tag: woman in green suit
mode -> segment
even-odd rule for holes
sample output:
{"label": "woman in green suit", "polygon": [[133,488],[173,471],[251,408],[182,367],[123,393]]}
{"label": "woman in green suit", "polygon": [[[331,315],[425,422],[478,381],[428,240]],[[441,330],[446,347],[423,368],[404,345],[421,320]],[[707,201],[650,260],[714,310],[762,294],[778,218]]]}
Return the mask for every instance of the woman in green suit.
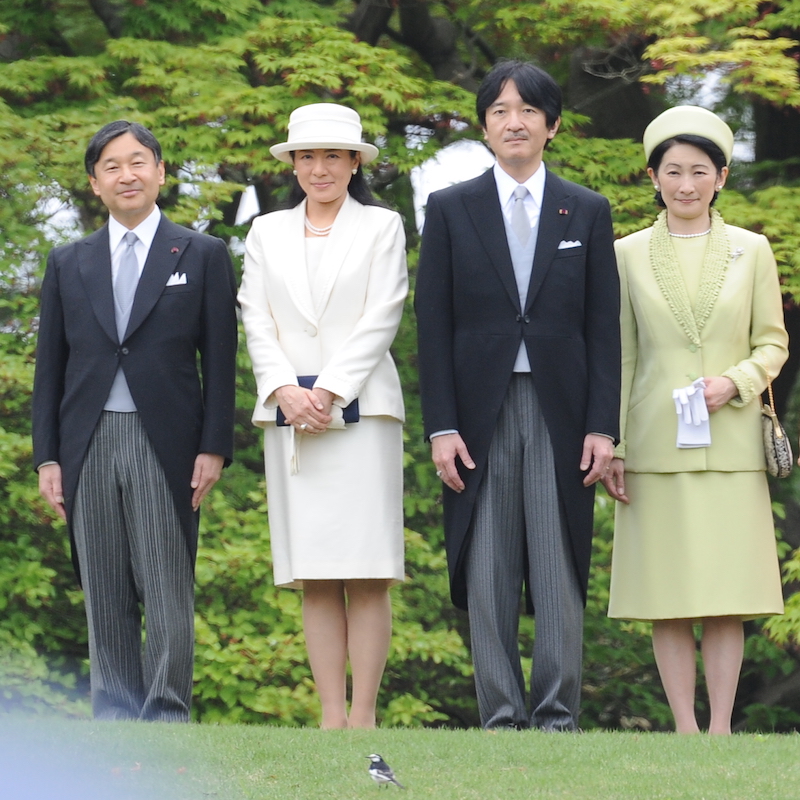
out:
{"label": "woman in green suit", "polygon": [[726,179],[734,139],[729,126],[702,107],[678,106],[663,113],[645,129],[644,149],[661,212],[653,226],[616,242],[622,297],[623,382],[620,444],[603,484],[618,501],[613,555],[609,617],[653,621],[654,654],[678,732],[698,733],[695,711],[695,623],[702,625],[702,656],[711,709],[709,733],[728,734],[743,654],[743,619],[782,613],[783,605],[761,431],[759,395],[778,374],[788,354],[776,264],[766,237],[727,224],[712,206]]}

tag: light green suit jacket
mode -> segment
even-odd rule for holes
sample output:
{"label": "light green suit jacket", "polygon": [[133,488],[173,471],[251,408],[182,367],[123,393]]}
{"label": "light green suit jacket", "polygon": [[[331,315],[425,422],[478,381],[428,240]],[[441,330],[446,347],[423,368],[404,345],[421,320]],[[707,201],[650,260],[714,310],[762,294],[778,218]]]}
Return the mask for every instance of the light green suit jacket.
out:
{"label": "light green suit jacket", "polygon": [[[775,260],[766,237],[726,224],[731,256],[727,263],[703,274],[695,311],[684,303],[675,287],[676,276],[656,276],[649,257],[650,227],[615,242],[621,285],[622,374],[621,442],[615,454],[625,459],[625,471],[655,473],[694,471],[753,471],[765,469],[760,417],[760,395],[767,387],[767,374],[774,380],[788,356],[788,336],[784,326],[782,300]],[[724,375],[734,380],[740,395],[711,416],[711,447],[695,449],[677,449],[677,416],[672,396],[673,389],[684,387],[699,377]],[[698,331],[697,318],[706,318]]]}

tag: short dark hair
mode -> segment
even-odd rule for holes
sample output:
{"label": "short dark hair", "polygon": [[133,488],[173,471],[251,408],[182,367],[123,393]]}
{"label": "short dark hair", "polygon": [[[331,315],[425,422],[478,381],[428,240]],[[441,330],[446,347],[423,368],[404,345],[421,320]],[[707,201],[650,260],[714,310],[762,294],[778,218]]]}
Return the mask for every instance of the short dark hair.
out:
{"label": "short dark hair", "polygon": [[[726,156],[718,145],[705,137],[694,134],[679,134],[658,144],[652,151],[647,163],[647,166],[657,173],[667,151],[676,144],[686,144],[698,148],[708,156],[719,175],[721,174],[722,168],[728,166]],[[655,195],[655,203],[662,208],[666,207],[659,190]],[[716,190],[710,204],[713,206],[719,194]]]}
{"label": "short dark hair", "polygon": [[494,103],[508,81],[512,80],[524,102],[543,111],[549,128],[554,126],[562,111],[562,95],[560,87],[548,73],[532,63],[518,60],[508,60],[497,63],[485,77],[478,90],[476,100],[476,110],[481,126],[485,128],[486,112],[490,105]]}
{"label": "short dark hair", "polygon": [[104,126],[92,137],[87,148],[84,161],[87,174],[94,177],[94,170],[106,146],[114,139],[129,132],[144,146],[151,150],[158,165],[162,160],[162,153],[160,144],[152,132],[141,124],[124,120],[118,120]]}

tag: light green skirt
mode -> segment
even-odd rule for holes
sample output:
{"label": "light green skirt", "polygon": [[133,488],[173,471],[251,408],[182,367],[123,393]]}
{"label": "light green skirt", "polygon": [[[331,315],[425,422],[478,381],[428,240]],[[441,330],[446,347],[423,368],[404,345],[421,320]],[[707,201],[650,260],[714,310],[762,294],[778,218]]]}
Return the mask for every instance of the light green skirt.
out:
{"label": "light green skirt", "polygon": [[615,618],[647,620],[698,618],[710,616],[740,615],[748,618],[784,613],[769,490],[764,472],[689,472],[685,473],[626,473],[625,479],[630,505],[617,504],[608,616]]}

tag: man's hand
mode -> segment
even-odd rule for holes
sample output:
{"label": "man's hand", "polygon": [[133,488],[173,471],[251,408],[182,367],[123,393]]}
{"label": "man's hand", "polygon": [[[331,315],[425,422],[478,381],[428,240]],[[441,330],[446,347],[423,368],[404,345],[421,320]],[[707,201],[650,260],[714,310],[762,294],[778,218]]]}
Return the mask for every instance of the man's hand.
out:
{"label": "man's hand", "polygon": [[213,486],[220,478],[224,462],[223,456],[207,453],[200,453],[196,458],[190,486],[195,490],[192,497],[192,507],[194,511],[198,510],[202,501]]}
{"label": "man's hand", "polygon": [[59,464],[51,464],[40,467],[39,472],[39,491],[49,505],[54,509],[61,519],[66,520],[66,513],[64,502],[62,483],[62,472]]}
{"label": "man's hand", "polygon": [[438,435],[431,440],[432,459],[437,469],[437,474],[445,484],[458,493],[464,491],[465,485],[458,472],[456,464],[456,457],[460,458],[465,467],[471,470],[476,466],[470,455],[462,438],[458,433]]}
{"label": "man's hand", "polygon": [[587,434],[585,437],[580,466],[581,471],[590,470],[583,480],[583,486],[591,486],[603,477],[613,457],[614,445],[611,439],[597,434]]}
{"label": "man's hand", "polygon": [[624,478],[624,460],[619,458],[613,458],[607,471],[602,477],[601,480],[609,495],[614,499],[629,505],[629,499],[625,493]]}

